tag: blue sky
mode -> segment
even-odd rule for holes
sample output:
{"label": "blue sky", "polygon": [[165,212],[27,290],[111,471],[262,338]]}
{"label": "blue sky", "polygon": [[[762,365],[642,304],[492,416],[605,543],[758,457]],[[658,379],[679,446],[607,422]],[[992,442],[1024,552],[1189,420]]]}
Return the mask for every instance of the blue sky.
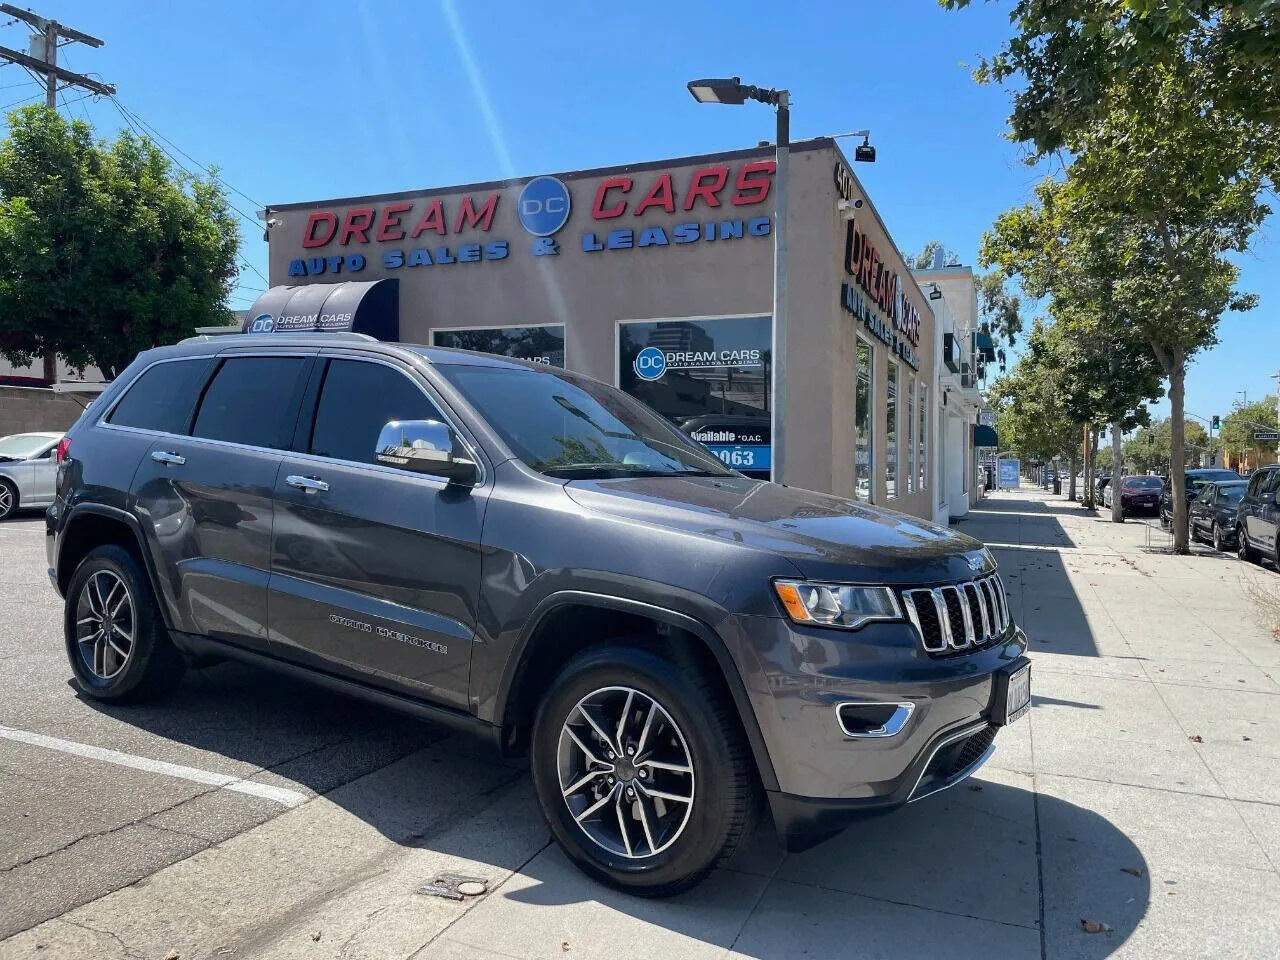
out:
{"label": "blue sky", "polygon": [[[535,4],[516,0],[475,3],[310,0],[304,3],[187,0],[165,6],[139,0],[22,0],[41,13],[107,41],[100,50],[74,44],[60,51],[65,66],[115,84],[123,106],[201,164],[217,164],[235,205],[251,216],[258,205],[435,186],[738,148],[772,137],[773,118],[765,106],[699,107],[684,89],[692,77],[741,74],[745,81],[792,90],[794,139],[870,127],[879,161],[857,171],[902,250],[915,251],[935,237],[973,264],[983,232],[1002,209],[1027,200],[1039,174],[1022,164],[1018,148],[1004,139],[1007,94],[972,82],[969,68],[1008,33],[1007,3],[977,5],[961,13],[946,13],[932,0],[695,4],[654,0],[641,6],[572,0]],[[1220,346],[1202,356],[1188,376],[1187,410],[1207,416],[1228,411],[1239,390],[1254,400],[1275,387],[1269,375],[1280,368],[1276,317],[1280,296],[1280,249],[1275,218],[1242,261],[1242,288],[1262,295],[1259,309],[1223,319]],[[124,121],[113,103],[66,91],[67,110],[112,136]],[[18,66],[0,67],[0,107],[43,95]],[[256,225],[244,224],[244,255],[251,266],[266,274],[266,246]],[[265,283],[246,265],[233,306],[247,306]],[[25,26],[0,27],[0,45],[26,49]]]}

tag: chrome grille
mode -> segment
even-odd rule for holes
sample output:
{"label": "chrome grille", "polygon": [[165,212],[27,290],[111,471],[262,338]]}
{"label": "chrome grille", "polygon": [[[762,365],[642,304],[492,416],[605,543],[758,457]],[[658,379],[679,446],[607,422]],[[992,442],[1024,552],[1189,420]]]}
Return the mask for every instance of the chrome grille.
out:
{"label": "chrome grille", "polygon": [[909,588],[902,591],[903,605],[909,619],[920,635],[924,649],[931,654],[944,654],[983,646],[1003,635],[1009,626],[1009,617],[1002,583],[997,573],[973,581],[930,588]]}

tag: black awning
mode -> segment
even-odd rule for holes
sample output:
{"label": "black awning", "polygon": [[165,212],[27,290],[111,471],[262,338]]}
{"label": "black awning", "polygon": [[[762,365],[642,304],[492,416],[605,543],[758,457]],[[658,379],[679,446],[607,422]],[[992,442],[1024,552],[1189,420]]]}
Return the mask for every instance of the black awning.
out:
{"label": "black awning", "polygon": [[977,448],[998,448],[998,437],[996,429],[993,427],[979,424],[974,427],[974,446]]}
{"label": "black awning", "polygon": [[397,341],[399,337],[398,310],[398,278],[388,278],[372,281],[350,281],[333,284],[313,284],[276,286],[261,294],[247,314],[243,328],[244,333],[259,334],[297,332],[351,332],[364,333],[384,341]]}

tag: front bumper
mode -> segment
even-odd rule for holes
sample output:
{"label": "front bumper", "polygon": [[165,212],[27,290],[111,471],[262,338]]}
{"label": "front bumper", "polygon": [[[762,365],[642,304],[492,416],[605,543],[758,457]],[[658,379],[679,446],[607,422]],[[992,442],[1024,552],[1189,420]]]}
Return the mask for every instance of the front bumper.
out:
{"label": "front bumper", "polygon": [[[838,830],[851,819],[890,810],[957,783],[976,771],[990,754],[1001,717],[995,716],[995,674],[1024,658],[1028,640],[1020,629],[1012,625],[999,641],[974,652],[937,657],[926,654],[913,627],[905,623],[874,624],[852,633],[797,627],[779,618],[739,618],[740,641],[748,645],[756,666],[746,685],[779,788],[767,793],[775,823],[792,848],[801,848]],[[892,736],[854,736],[839,722],[838,705],[850,704],[910,703],[909,717]]]}

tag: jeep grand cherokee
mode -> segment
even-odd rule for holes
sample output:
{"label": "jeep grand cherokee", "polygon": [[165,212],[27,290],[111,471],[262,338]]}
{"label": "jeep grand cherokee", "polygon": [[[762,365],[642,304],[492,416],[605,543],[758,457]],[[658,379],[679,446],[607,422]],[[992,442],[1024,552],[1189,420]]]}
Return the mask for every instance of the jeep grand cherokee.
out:
{"label": "jeep grand cherokee", "polygon": [[965,778],[988,757],[997,729],[1022,715],[1031,699],[1025,637],[1012,621],[994,561],[980,543],[941,527],[856,502],[742,477],[658,415],[618,390],[571,372],[473,353],[370,341],[357,335],[283,335],[197,340],[144,353],[114,382],[60,443],[56,502],[47,515],[49,575],[65,599],[65,643],[76,685],[88,696],[119,703],[171,692],[190,660],[231,657],[301,677],[481,735],[506,753],[528,752],[538,799],[555,838],[587,874],[642,895],[669,895],[696,883],[743,842],[764,804],[793,849],[818,841],[855,817],[912,802]]}

